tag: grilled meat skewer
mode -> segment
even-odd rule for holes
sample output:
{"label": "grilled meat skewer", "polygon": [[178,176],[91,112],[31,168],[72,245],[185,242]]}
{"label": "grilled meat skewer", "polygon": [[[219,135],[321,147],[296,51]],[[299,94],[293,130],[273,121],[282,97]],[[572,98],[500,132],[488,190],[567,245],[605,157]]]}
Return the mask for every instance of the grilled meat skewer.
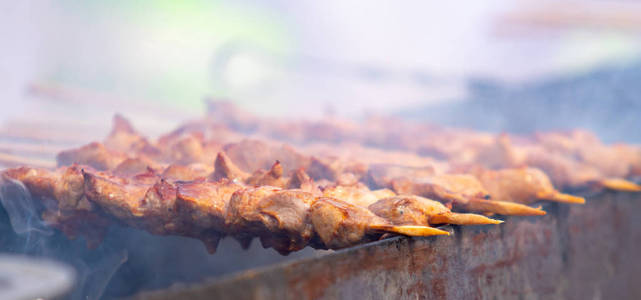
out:
{"label": "grilled meat skewer", "polygon": [[[576,157],[581,156],[568,150],[564,152],[555,151],[556,147],[548,148],[544,145],[534,144],[517,145],[506,135],[502,135],[496,138],[495,144],[482,150],[484,159],[478,159],[475,163],[491,168],[496,166],[489,166],[483,161],[494,161],[499,162],[500,168],[515,168],[525,166],[539,168],[548,175],[555,186],[566,187],[577,187],[590,186],[625,191],[641,191],[641,186],[622,178],[627,175],[626,166],[630,168],[630,164],[616,159],[616,153],[604,154],[598,158],[592,158],[591,162]],[[604,167],[594,163],[598,159],[609,162],[608,166],[617,165],[625,167],[614,172],[614,167]],[[587,153],[592,157],[595,152],[582,152]],[[605,149],[604,145],[595,148]]]}
{"label": "grilled meat skewer", "polygon": [[440,202],[417,196],[407,195],[402,195],[382,199],[370,205],[369,209],[375,214],[386,219],[395,224],[402,225],[427,225],[425,226],[444,224],[471,225],[498,224],[502,223],[502,221],[491,219],[481,215],[452,212]]}
{"label": "grilled meat skewer", "polygon": [[[22,180],[34,196],[45,201],[55,201],[57,207],[44,208],[45,212],[52,213],[63,210],[74,213],[84,212],[85,208],[77,203],[67,203],[78,198],[86,202],[90,213],[103,222],[92,223],[86,218],[82,228],[86,229],[95,228],[104,230],[113,222],[163,235],[180,235],[201,239],[210,251],[214,251],[219,240],[226,235],[230,235],[242,241],[258,236],[265,247],[271,247],[284,254],[298,250],[308,245],[320,248],[346,247],[369,240],[386,232],[406,235],[421,236],[448,233],[441,230],[425,226],[397,226],[375,216],[364,207],[336,199],[322,198],[332,203],[345,214],[343,220],[335,219],[322,223],[317,215],[326,213],[327,209],[314,210],[312,206],[320,199],[316,193],[295,189],[291,190],[268,186],[251,187],[226,179],[214,183],[203,178],[187,182],[170,182],[151,172],[137,175],[130,178],[117,177],[107,172],[92,171],[75,166],[54,171],[27,169],[13,169],[2,173],[7,178]],[[64,220],[57,220],[57,228],[64,228]],[[315,228],[315,224],[326,227]],[[320,232],[325,229],[332,232]]]}
{"label": "grilled meat skewer", "polygon": [[426,172],[417,173],[416,168],[410,168],[408,173],[414,177],[403,176],[403,166],[378,165],[370,169],[368,176],[375,187],[388,187],[399,194],[416,195],[440,201],[456,210],[462,210],[470,212],[493,213],[505,215],[545,215],[544,211],[521,204],[512,202],[508,199],[501,201],[490,199],[491,195],[474,176],[463,174],[430,174]]}
{"label": "grilled meat skewer", "polygon": [[321,198],[312,205],[310,213],[311,221],[317,233],[326,247],[333,249],[338,249],[348,247],[356,244],[364,240],[369,241],[377,240],[386,232],[412,236],[450,235],[445,231],[427,226],[414,226],[416,225],[405,226],[393,225],[383,218],[377,216],[366,208],[355,205],[335,199],[329,198]]}

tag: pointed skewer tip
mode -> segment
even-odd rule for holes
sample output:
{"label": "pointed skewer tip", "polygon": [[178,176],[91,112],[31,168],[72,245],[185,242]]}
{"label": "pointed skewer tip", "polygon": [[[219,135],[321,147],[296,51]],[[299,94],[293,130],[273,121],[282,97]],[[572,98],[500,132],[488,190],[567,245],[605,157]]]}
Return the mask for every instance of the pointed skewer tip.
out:
{"label": "pointed skewer tip", "polygon": [[432,227],[428,226],[412,225],[371,225],[370,228],[376,230],[380,230],[408,236],[422,236],[445,235],[449,235],[451,234],[447,231]]}
{"label": "pointed skewer tip", "polygon": [[568,194],[566,194],[558,192],[553,192],[555,193],[543,193],[538,195],[538,199],[544,200],[563,203],[580,204],[585,204],[585,198]]}
{"label": "pointed skewer tip", "polygon": [[641,185],[635,183],[627,180],[621,179],[605,179],[600,181],[601,185],[606,188],[617,191],[632,192],[641,192]]}

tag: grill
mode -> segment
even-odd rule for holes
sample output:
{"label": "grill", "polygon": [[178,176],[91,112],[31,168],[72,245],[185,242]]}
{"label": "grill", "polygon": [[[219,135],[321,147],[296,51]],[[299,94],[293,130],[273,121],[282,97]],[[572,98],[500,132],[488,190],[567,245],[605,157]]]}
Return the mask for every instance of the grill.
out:
{"label": "grill", "polygon": [[[29,216],[12,217],[3,210],[3,249],[63,260],[79,271],[79,278],[85,278],[71,295],[102,295],[106,298],[131,297],[135,299],[181,299],[242,298],[246,299],[391,298],[405,299],[426,298],[452,299],[471,298],[525,298],[534,297],[579,299],[596,295],[606,295],[619,298],[633,298],[641,294],[641,290],[635,282],[641,268],[641,263],[636,254],[641,241],[641,219],[635,215],[641,210],[639,193],[597,192],[573,191],[588,198],[588,206],[545,204],[546,217],[504,217],[505,223],[500,226],[444,227],[453,237],[412,238],[398,237],[338,251],[327,251],[307,249],[287,256],[281,256],[254,243],[249,250],[243,251],[234,241],[224,240],[216,255],[208,255],[198,241],[186,238],[154,236],[139,230],[119,227],[112,229],[101,246],[95,250],[87,250],[83,241],[69,241],[60,234],[30,222]],[[37,136],[10,136],[4,146],[3,163],[7,166],[27,164],[49,167],[54,164],[52,157],[69,142],[44,140]],[[18,190],[4,189],[4,198],[28,198]],[[59,288],[66,289],[65,282],[58,282]]]}
{"label": "grill", "polygon": [[[503,299],[559,298],[564,299],[606,298],[641,299],[641,259],[637,256],[641,245],[641,194],[585,189],[563,191],[587,198],[587,205],[543,204],[546,216],[526,217],[490,216],[506,222],[498,226],[441,226],[451,237],[409,237],[397,236],[336,251],[307,248],[284,256],[271,249],[263,249],[256,239],[247,250],[230,238],[223,239],[215,254],[209,254],[200,241],[188,237],[155,235],[119,223],[110,227],[102,243],[95,249],[88,249],[84,237],[72,239],[46,225],[34,211],[34,201],[22,185],[15,182],[3,182],[0,199],[0,297],[27,299],[42,297],[49,299],[212,299],[223,298],[246,299]],[[569,79],[545,81],[541,84],[515,88],[482,81],[472,82],[470,99],[399,112],[402,117],[424,118],[439,124],[476,128],[496,132],[507,129],[514,133],[584,127],[599,134],[609,143],[623,139],[629,142],[639,142],[638,114],[641,109],[636,84],[641,68],[637,66],[626,70],[606,70]],[[9,120],[0,126],[0,169],[26,165],[54,169],[56,154],[63,150],[80,146],[107,135],[110,114],[125,106],[143,132],[158,135],[197,115],[80,89],[36,83],[30,87],[27,113]],[[214,116],[244,130],[257,124],[243,124],[242,116],[210,104],[210,109],[221,111]],[[390,75],[364,70],[366,76],[383,78]],[[416,73],[416,82],[425,80],[426,74]],[[342,137],[330,135],[326,139],[339,141]],[[605,95],[615,102],[599,101]],[[406,140],[390,138],[389,144]],[[57,261],[53,264],[42,257]]]}
{"label": "grill", "polygon": [[638,247],[641,243],[641,219],[636,215],[641,208],[640,196],[618,193],[603,193],[589,196],[589,205],[583,207],[570,207],[554,204],[545,206],[548,216],[508,218],[502,227],[448,227],[454,234],[453,238],[396,238],[373,243],[314,258],[303,259],[270,267],[247,271],[191,286],[175,286],[167,290],[140,294],[134,299],[207,299],[218,298],[253,299],[354,299],[359,298],[382,299],[493,299],[500,298],[517,299],[540,298],[582,299],[596,296],[633,299],[641,296],[641,288],[637,283],[641,262],[637,257]]}

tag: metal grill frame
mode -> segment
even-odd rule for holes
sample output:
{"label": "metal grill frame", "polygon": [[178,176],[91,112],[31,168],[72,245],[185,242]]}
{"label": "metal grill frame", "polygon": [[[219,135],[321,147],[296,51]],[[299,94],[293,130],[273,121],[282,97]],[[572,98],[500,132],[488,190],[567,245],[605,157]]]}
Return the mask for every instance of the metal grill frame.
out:
{"label": "metal grill frame", "polygon": [[637,194],[602,192],[589,196],[587,205],[545,204],[547,215],[542,217],[509,217],[499,226],[445,227],[454,234],[449,237],[412,238],[398,237],[339,251],[320,257],[301,260],[265,268],[252,270],[190,286],[175,286],[170,289],[139,294],[135,299],[330,299],[520,299],[542,298],[583,299],[589,298],[641,299],[641,260],[639,253],[641,242],[641,196]]}

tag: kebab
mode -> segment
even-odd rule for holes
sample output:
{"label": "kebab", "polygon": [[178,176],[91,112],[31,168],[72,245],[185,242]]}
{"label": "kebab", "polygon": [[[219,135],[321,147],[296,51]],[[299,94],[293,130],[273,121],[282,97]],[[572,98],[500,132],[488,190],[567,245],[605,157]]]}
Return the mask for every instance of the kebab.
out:
{"label": "kebab", "polygon": [[[398,179],[394,180],[394,187],[398,193],[416,194],[441,200],[450,205],[454,203],[456,208],[466,210],[479,212],[524,215],[539,215],[544,213],[540,210],[505,202],[489,201],[483,199],[487,195],[461,192],[461,189],[478,190],[480,185],[469,176],[463,175],[458,176],[450,175],[430,175],[431,182],[419,183],[412,181]],[[281,165],[278,161],[268,172],[260,170],[251,175],[235,165],[225,153],[221,152],[217,156],[215,164],[215,172],[211,175],[211,179],[216,180],[227,178],[244,182],[250,185],[270,185],[284,187],[287,181],[282,178],[283,170]],[[352,184],[359,180],[366,171],[368,167],[358,163],[353,163],[345,167],[341,160],[328,157],[322,160],[312,157],[309,165],[311,174],[315,174],[315,178],[331,179],[328,183],[335,182],[339,183],[339,187],[334,187],[326,191],[326,195],[333,196],[328,192],[335,188],[344,189],[345,181],[352,181]],[[266,145],[254,141],[234,144],[231,148],[237,151],[231,153],[257,153]],[[428,172],[433,173],[437,168],[442,170],[443,166],[435,167],[430,166],[421,174],[403,174],[404,178],[415,178]],[[392,188],[391,184],[387,183],[381,187]],[[376,198],[370,198],[370,203],[366,203],[364,207],[372,203]],[[376,172],[376,164],[369,168]],[[184,178],[183,180],[194,179],[192,178]],[[403,172],[408,171],[407,167]],[[417,170],[422,168],[413,168]]]}
{"label": "kebab", "polygon": [[517,203],[511,199],[495,199],[474,176],[467,174],[436,174],[429,168],[415,168],[396,165],[375,165],[370,168],[368,175],[370,185],[378,188],[385,187],[390,188],[399,194],[416,195],[437,200],[456,210],[490,213],[495,213],[505,215],[544,215],[545,211],[538,208],[533,208],[523,204]]}
{"label": "kebab", "polygon": [[[373,145],[377,147],[403,149],[446,160],[454,164],[479,164],[488,168],[512,168],[524,166],[538,167],[548,173],[556,186],[567,188],[586,186],[597,186],[615,190],[636,192],[641,191],[641,186],[623,178],[641,176],[641,148],[619,144],[608,146],[603,144],[591,133],[577,130],[567,133],[556,132],[535,134],[533,138],[520,138],[523,144],[517,147],[510,144],[510,139],[504,134],[494,137],[489,134],[459,129],[443,128],[421,124],[412,124],[398,120],[391,121],[384,118],[370,118],[362,125],[350,123],[348,132],[361,132],[361,134],[344,134],[340,142],[351,141],[360,144]],[[327,138],[327,134],[318,134],[313,130],[305,130],[304,142],[315,141],[336,142]],[[275,121],[252,119],[254,124],[263,124],[262,127],[273,128],[267,136],[282,136]],[[345,130],[345,123],[337,122],[318,121],[326,126],[325,131],[337,132],[331,136],[342,136],[338,133]],[[308,128],[305,122],[301,122],[299,127]],[[216,114],[215,104],[210,112]]]}
{"label": "kebab", "polygon": [[[572,154],[564,154],[554,150],[548,150],[542,145],[523,143],[518,145],[513,143],[507,135],[502,135],[496,138],[495,143],[480,150],[475,163],[490,168],[511,168],[525,166],[537,167],[549,175],[554,185],[569,188],[573,188],[586,186],[601,187],[616,190],[635,192],[641,191],[641,186],[620,177],[608,177],[608,175],[623,175],[623,173],[609,172],[604,172],[604,168],[578,159]],[[602,156],[600,159],[615,164],[627,166],[626,160],[618,161],[613,154]],[[487,165],[487,161],[495,162],[495,165]]]}
{"label": "kebab", "polygon": [[[51,197],[59,203],[58,208],[63,208],[64,195],[58,196],[54,191],[61,190],[75,193],[74,198],[87,199],[99,216],[105,215],[115,222],[154,233],[189,236],[203,240],[211,252],[220,238],[229,234],[242,241],[257,235],[266,247],[272,247],[283,253],[297,250],[309,243],[318,247],[333,248],[352,245],[389,232],[401,234],[422,236],[448,233],[441,230],[423,226],[394,226],[382,219],[376,218],[365,208],[345,202],[343,206],[337,206],[347,212],[343,220],[329,227],[317,217],[313,218],[316,223],[310,223],[313,215],[326,213],[327,209],[320,209],[317,213],[311,206],[319,198],[312,193],[301,190],[289,190],[271,186],[247,187],[227,179],[215,182],[202,179],[189,182],[171,182],[157,177],[153,184],[149,179],[157,176],[151,172],[124,179],[105,172],[81,170],[82,181],[77,180],[78,167],[74,166],[59,171],[49,172],[43,178],[33,169],[21,172],[9,170],[4,175],[23,180],[34,194],[43,197]],[[65,174],[70,170],[75,171],[74,189],[62,178],[56,178],[56,174]],[[320,232],[309,224],[323,224],[327,230],[340,230],[336,232]],[[322,236],[321,242],[310,240],[317,234]],[[333,199],[333,204],[343,202]],[[309,228],[314,228],[313,235]],[[364,218],[360,221],[353,218]]]}
{"label": "kebab", "polygon": [[[5,170],[0,175],[2,188],[19,187],[24,187],[24,193],[33,200],[35,211],[29,212],[42,218],[44,222],[61,231],[72,240],[78,236],[86,238],[88,248],[96,248],[100,243],[112,221],[99,212],[97,206],[86,198],[84,192],[84,181],[80,168],[75,165],[53,171],[42,169],[23,167]],[[7,201],[17,201],[12,198]]]}
{"label": "kebab", "polygon": [[446,206],[439,202],[419,196],[409,195],[400,195],[381,199],[369,206],[369,210],[375,214],[397,225],[421,225],[430,226],[444,224],[471,225],[496,224],[502,223],[502,221],[487,218],[487,217],[475,214],[451,212]]}
{"label": "kebab", "polygon": [[515,168],[495,170],[490,170],[482,168],[477,168],[471,172],[475,176],[494,199],[500,199],[504,201],[511,201],[526,204],[531,204],[538,201],[543,200],[566,203],[582,204],[586,202],[584,198],[562,193],[555,189],[550,180],[540,169],[525,167]]}
{"label": "kebab", "polygon": [[[197,232],[196,236],[202,239],[202,235],[214,235],[213,240],[228,234],[238,239],[245,248],[253,237],[259,237],[265,247],[272,247],[282,253],[300,250],[308,244],[314,233],[318,233],[318,229],[310,226],[307,215],[310,214],[311,205],[318,198],[312,193],[300,190],[289,190],[270,186],[248,187],[225,180],[214,182],[209,181],[177,182],[172,184],[162,180],[144,193],[137,186],[132,187],[85,172],[85,181],[88,198],[95,202],[111,215],[133,227],[142,228],[156,234],[192,234],[193,230]],[[377,232],[381,231],[420,235],[445,234],[442,230],[431,228],[416,229],[409,233],[392,226],[384,230],[378,227],[371,229]],[[324,244],[324,247],[333,248],[332,244]],[[145,209],[145,204],[150,207],[155,209]],[[201,220],[193,223],[189,220]],[[348,222],[360,222],[355,219]],[[344,233],[352,236],[356,233]],[[360,239],[353,243],[362,243]],[[178,208],[169,209],[173,206]]]}
{"label": "kebab", "polygon": [[[409,180],[395,179],[393,188],[399,193],[416,194],[441,200],[452,206],[453,203],[457,209],[489,213],[498,213],[508,215],[539,215],[545,213],[540,210],[505,202],[491,201],[486,200],[487,193],[481,195],[482,189],[475,179],[468,175],[441,175],[437,176],[432,174],[428,181],[423,183],[417,183],[415,179]],[[286,180],[282,178],[283,170],[279,161],[271,167],[269,171],[258,170],[252,174],[245,172],[235,165],[225,153],[221,152],[217,156],[215,164],[215,171],[211,177],[214,181],[225,178],[238,181],[251,185],[269,185],[281,187],[286,187]],[[312,157],[311,169],[316,178],[328,177],[339,183],[346,181],[344,177],[354,174],[350,172],[342,173],[340,172],[351,171],[362,174],[367,167],[357,164],[350,165],[360,167],[342,167],[341,161],[328,158],[322,161]],[[245,146],[235,145],[234,149],[243,152],[258,152],[250,148],[262,145],[256,142],[244,143]],[[431,173],[435,172],[435,167],[427,167],[422,174],[403,174],[404,178],[424,178],[425,172]],[[324,193],[331,197],[330,190],[341,189],[346,190],[343,183],[336,187],[332,187]],[[381,187],[392,188],[392,184],[386,183]],[[377,164],[369,167],[376,173]],[[366,203],[364,207],[377,199],[370,197],[370,203]],[[422,168],[413,168],[414,172]],[[188,180],[194,178],[185,178],[182,180]],[[474,191],[469,193],[463,190]],[[353,178],[353,182],[359,178]],[[402,172],[409,170],[405,168]]]}
{"label": "kebab", "polygon": [[[84,220],[78,210],[83,209],[107,226],[114,222],[160,234],[174,234],[200,238],[212,252],[220,238],[229,234],[245,245],[257,236],[265,247],[272,247],[283,253],[295,251],[307,245],[320,248],[339,248],[379,238],[386,233],[413,235],[443,234],[440,230],[426,226],[445,223],[456,224],[490,224],[498,222],[479,215],[454,213],[441,203],[409,194],[416,194],[437,199],[457,209],[508,214],[545,214],[540,210],[516,203],[495,200],[496,198],[525,203],[560,195],[545,178],[544,174],[533,169],[513,170],[482,170],[474,174],[442,174],[442,166],[399,168],[383,177],[373,175],[377,165],[350,162],[332,156],[312,157],[301,155],[290,147],[275,148],[258,141],[247,140],[222,146],[215,141],[208,140],[197,132],[175,132],[152,143],[141,137],[121,118],[104,144],[94,143],[79,149],[61,153],[58,158],[60,164],[85,161],[103,172],[89,168],[79,171],[77,166],[52,172],[24,170],[4,173],[8,178],[21,180],[33,194],[52,204],[43,205],[46,215],[62,215],[66,218],[52,219],[61,229],[83,231],[72,220]],[[289,179],[283,177],[284,167],[277,161],[266,171],[246,172],[234,164],[227,154],[233,155],[246,166],[265,165],[265,161],[284,153],[290,167],[298,167]],[[465,152],[464,160],[469,156],[478,159],[486,153],[499,164],[505,151],[493,156],[496,151],[491,148],[485,152]],[[374,155],[372,150],[361,150],[367,160],[381,159],[384,163],[400,155]],[[373,191],[358,181],[364,179],[364,173],[371,182],[385,187]],[[412,211],[413,221],[402,220],[390,210],[400,211]],[[487,140],[482,135],[471,149],[483,148]],[[219,146],[227,151],[211,155]],[[215,156],[214,169],[207,161]],[[304,165],[310,169],[311,177],[304,171]],[[533,185],[529,177],[538,178]],[[312,178],[323,179],[315,184]],[[500,144],[495,149],[504,150]],[[65,177],[61,173],[73,175]]]}

